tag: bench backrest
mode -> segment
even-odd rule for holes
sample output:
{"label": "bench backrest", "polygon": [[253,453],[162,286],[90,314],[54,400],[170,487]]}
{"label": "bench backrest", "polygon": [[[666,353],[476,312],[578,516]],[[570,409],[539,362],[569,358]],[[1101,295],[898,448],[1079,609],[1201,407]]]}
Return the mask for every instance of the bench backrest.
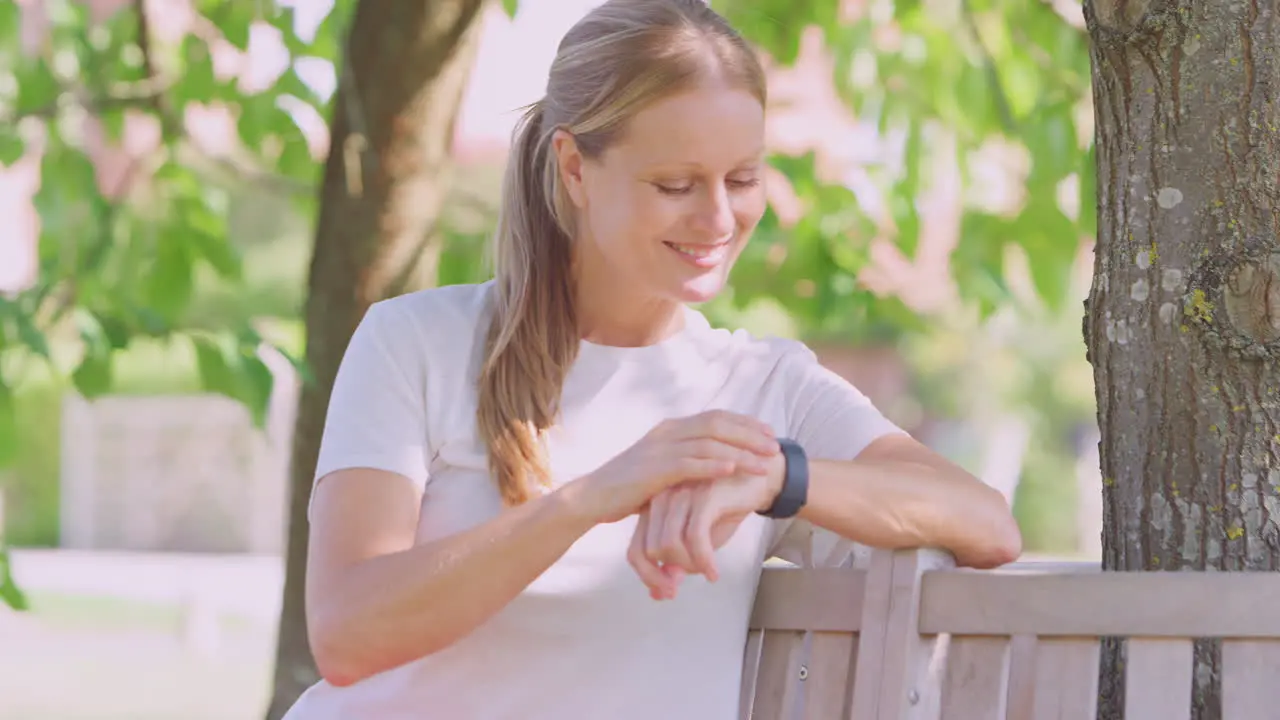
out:
{"label": "bench backrest", "polygon": [[1126,720],[1190,720],[1194,638],[1222,638],[1221,676],[1224,719],[1259,720],[1280,717],[1280,573],[1102,572],[1096,563],[1025,563],[994,571],[955,570],[945,555],[931,551],[876,552],[865,570],[846,567],[766,567],[758,590],[744,662],[742,720],[1038,720],[1042,718],[1095,720],[1100,670],[1100,638],[1125,637],[1124,698]]}

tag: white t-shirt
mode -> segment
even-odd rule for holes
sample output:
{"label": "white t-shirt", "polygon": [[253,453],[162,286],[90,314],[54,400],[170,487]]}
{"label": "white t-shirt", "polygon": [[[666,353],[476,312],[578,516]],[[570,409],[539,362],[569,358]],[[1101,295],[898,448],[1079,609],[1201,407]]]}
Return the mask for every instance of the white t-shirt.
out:
{"label": "white t-shirt", "polygon": [[[714,585],[697,576],[685,579],[675,600],[654,601],[625,559],[636,517],[592,529],[499,613],[451,647],[341,689],[321,681],[306,691],[285,720],[736,720],[748,621],[763,561],[770,555],[787,556],[779,544],[788,523],[752,515],[716,555],[721,577]],[[315,477],[353,466],[395,471],[423,491],[417,541],[433,541],[486,521],[502,510],[500,495],[487,470],[486,452],[476,433],[476,380],[487,326],[490,283],[433,288],[373,305],[351,340],[333,390]],[[606,347],[585,341],[562,389],[562,421],[547,438],[554,481],[561,483],[588,473],[632,444],[661,420],[721,407],[770,422],[779,435],[795,438],[814,459],[851,459],[876,438],[899,431],[854,387],[819,364],[803,344],[712,328],[701,314],[689,308],[685,329],[661,343],[639,348]]]}

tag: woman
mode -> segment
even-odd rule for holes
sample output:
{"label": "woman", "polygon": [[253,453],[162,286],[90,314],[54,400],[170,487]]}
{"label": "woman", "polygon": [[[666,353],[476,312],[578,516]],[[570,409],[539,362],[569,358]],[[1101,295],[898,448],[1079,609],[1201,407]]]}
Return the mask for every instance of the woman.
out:
{"label": "woman", "polygon": [[516,132],[497,233],[496,278],[490,282],[422,291],[375,304],[355,332],[333,389],[312,499],[307,604],[311,645],[323,676],[287,715],[292,720],[431,718],[458,720],[735,719],[748,617],[764,557],[785,552],[784,529],[798,519],[876,547],[947,547],[962,564],[990,568],[1019,554],[1019,533],[1002,496],[898,431],[856,389],[820,366],[802,344],[716,330],[689,306],[714,297],[763,213],[764,74],[748,45],[700,0],[609,0],[568,31],[551,70],[546,96],[528,111]]}

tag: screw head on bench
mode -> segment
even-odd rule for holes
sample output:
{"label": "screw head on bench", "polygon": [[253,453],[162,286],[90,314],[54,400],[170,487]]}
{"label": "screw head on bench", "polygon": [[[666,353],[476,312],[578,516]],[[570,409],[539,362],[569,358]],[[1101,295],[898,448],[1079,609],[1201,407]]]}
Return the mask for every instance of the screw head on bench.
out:
{"label": "screw head on bench", "polygon": [[798,676],[801,681],[807,680],[808,675],[808,671],[807,666],[801,665],[799,669]]}

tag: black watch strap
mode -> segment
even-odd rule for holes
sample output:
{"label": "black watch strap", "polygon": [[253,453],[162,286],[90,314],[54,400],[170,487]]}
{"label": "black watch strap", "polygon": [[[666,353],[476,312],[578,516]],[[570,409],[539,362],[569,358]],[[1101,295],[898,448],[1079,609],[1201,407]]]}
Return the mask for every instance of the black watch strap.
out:
{"label": "black watch strap", "polygon": [[809,466],[807,456],[802,447],[792,439],[780,438],[778,440],[785,463],[784,479],[780,490],[770,507],[758,514],[772,518],[790,518],[797,514],[807,501],[809,482]]}

